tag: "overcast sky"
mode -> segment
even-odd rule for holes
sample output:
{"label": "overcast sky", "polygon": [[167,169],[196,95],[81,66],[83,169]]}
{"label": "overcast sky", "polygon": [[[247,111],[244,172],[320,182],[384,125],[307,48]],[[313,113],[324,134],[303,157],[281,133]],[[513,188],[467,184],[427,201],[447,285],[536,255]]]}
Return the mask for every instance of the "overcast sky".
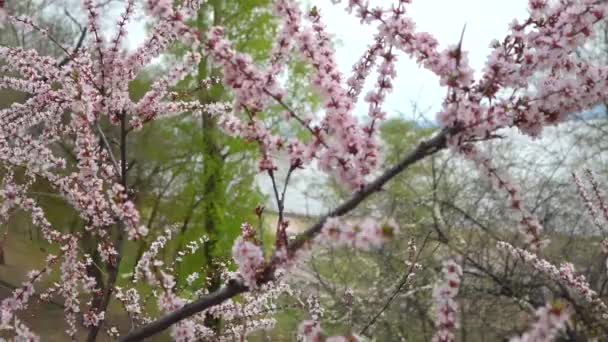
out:
{"label": "overcast sky", "polygon": [[[507,33],[508,25],[514,18],[525,19],[527,0],[415,0],[407,9],[408,14],[416,21],[418,30],[433,33],[443,48],[458,42],[464,25],[467,25],[462,47],[469,52],[469,60],[476,72],[480,72],[490,51],[489,44],[493,39],[500,39]],[[445,94],[445,89],[441,88],[436,77],[402,54],[399,58],[395,90],[387,99],[385,108],[389,113],[400,112],[411,113],[410,101],[418,101],[419,108],[432,108],[427,116],[434,120],[434,109],[438,109]],[[350,73],[351,68],[370,42],[377,27],[361,26],[355,17],[346,13],[342,4],[333,5],[327,0],[312,1],[321,9],[329,31],[335,34],[341,43],[337,50],[337,57],[344,73]],[[389,6],[395,0],[379,0],[371,3]],[[365,106],[358,105],[358,112],[362,115],[366,114]],[[374,80],[375,76],[367,82],[369,87]]]}
{"label": "overcast sky", "polygon": [[[457,43],[465,22],[467,26],[462,47],[469,52],[469,59],[473,68],[479,73],[482,69],[489,51],[489,43],[494,39],[501,39],[507,32],[508,24],[515,18],[524,19],[527,14],[527,0],[415,0],[407,7],[408,14],[416,20],[418,30],[433,33],[443,47]],[[426,117],[433,120],[446,91],[439,86],[437,78],[427,71],[421,68],[404,55],[400,55],[397,70],[397,79],[394,92],[387,98],[385,109],[392,114],[398,111],[411,114],[411,101],[418,101],[418,108],[431,108]],[[361,55],[372,40],[376,26],[362,26],[356,18],[344,10],[345,4],[333,5],[330,0],[307,0],[306,2],[319,7],[328,31],[338,39],[337,58],[343,72],[348,77],[352,66]],[[141,21],[131,24],[129,41],[133,44],[140,44],[145,34]],[[372,5],[389,6],[397,0],[371,0]],[[357,115],[366,115],[366,106],[361,103],[357,106]],[[368,90],[375,80],[375,75],[371,75],[367,83]]]}

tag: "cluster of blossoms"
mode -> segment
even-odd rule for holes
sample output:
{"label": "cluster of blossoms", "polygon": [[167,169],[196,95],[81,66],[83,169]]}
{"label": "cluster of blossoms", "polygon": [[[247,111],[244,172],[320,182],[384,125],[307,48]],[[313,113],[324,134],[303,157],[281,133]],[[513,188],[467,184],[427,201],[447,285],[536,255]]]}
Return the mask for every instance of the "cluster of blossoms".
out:
{"label": "cluster of blossoms", "polygon": [[[2,77],[2,86],[23,90],[33,95],[24,103],[16,103],[0,112],[4,128],[0,143],[2,147],[1,160],[8,165],[25,165],[31,178],[39,177],[48,180],[79,212],[88,225],[88,229],[103,236],[107,234],[107,228],[119,221],[123,221],[130,237],[135,238],[145,234],[145,229],[136,226],[139,216],[131,200],[126,194],[129,190],[120,184],[121,172],[126,166],[114,156],[110,146],[99,149],[99,119],[106,114],[112,122],[119,124],[120,118],[144,116],[147,120],[159,113],[190,109],[197,106],[193,103],[166,102],[167,88],[183,77],[198,57],[186,58],[188,67],[180,66],[165,79],[159,81],[140,103],[133,103],[128,96],[128,85],[146,63],[156,56],[170,43],[180,37],[187,41],[195,36],[183,21],[185,16],[177,13],[173,17],[161,19],[162,30],[154,32],[153,36],[142,47],[131,54],[123,54],[120,50],[125,35],[124,26],[133,13],[133,1],[127,2],[125,12],[118,22],[118,34],[108,42],[101,34],[98,22],[99,16],[95,1],[84,1],[94,46],[93,51],[83,50],[74,53],[67,65],[59,66],[60,62],[48,57],[40,56],[33,50],[26,51],[20,48],[0,47],[0,56],[12,69],[20,74],[23,78]],[[65,161],[54,155],[49,146],[61,138],[75,135],[75,153],[78,158],[77,171],[64,175]],[[15,25],[24,25],[36,29],[36,25],[31,19],[8,17]],[[41,134],[34,136],[28,130],[31,126],[43,122],[44,126]],[[71,112],[71,119],[67,124],[61,118],[65,111]],[[54,83],[61,84],[60,88],[52,87]],[[104,188],[113,190],[106,195]]]}
{"label": "cluster of blossoms", "polygon": [[599,313],[603,319],[608,318],[608,307],[598,294],[591,286],[583,275],[576,274],[574,267],[571,263],[563,263],[559,268],[548,261],[530,252],[513,246],[505,242],[499,242],[498,247],[505,250],[515,257],[519,257],[539,272],[546,275],[558,283],[563,284],[566,288],[579,296],[588,303],[591,304],[593,310]]}
{"label": "cluster of blossoms", "polygon": [[[60,268],[61,275],[60,280],[61,287],[56,291],[64,297],[64,309],[66,321],[68,325],[67,335],[74,339],[77,332],[77,316],[80,312],[80,302],[79,298],[82,292],[87,293],[91,293],[96,290],[97,284],[96,280],[92,277],[88,275],[87,268],[91,266],[92,260],[85,256],[85,262],[79,261],[79,241],[74,237],[61,247],[64,256],[64,260]],[[83,314],[84,323],[88,326],[97,326],[103,318],[105,314],[103,311],[99,312],[94,308]]]}
{"label": "cluster of blossoms", "polygon": [[[5,298],[0,305],[0,330],[13,330],[17,336],[32,339],[36,339],[26,326],[16,317],[16,312],[27,308],[28,302],[34,294],[34,284],[41,280],[43,276],[51,272],[52,268],[63,256],[63,261],[60,266],[61,276],[60,282],[56,283],[39,296],[43,300],[48,299],[51,293],[57,293],[64,298],[64,309],[66,321],[68,325],[66,332],[69,336],[74,336],[76,332],[77,316],[80,312],[80,298],[82,293],[90,293],[96,290],[96,281],[88,275],[87,270],[91,263],[91,259],[85,256],[84,261],[79,261],[79,241],[77,237],[66,234],[61,234],[52,228],[43,211],[34,200],[26,196],[27,185],[20,185],[15,183],[13,175],[10,171],[4,180],[4,188],[0,191],[0,195],[3,199],[0,215],[2,221],[6,221],[11,210],[17,208],[30,212],[34,224],[42,229],[43,234],[47,239],[61,243],[60,252],[58,256],[51,255],[47,258],[46,265],[41,271],[32,271],[28,273],[27,280],[13,292],[12,297]],[[103,313],[96,314],[89,311],[83,317],[85,323],[96,324],[100,321],[96,317],[103,317]]]}
{"label": "cluster of blossoms", "polygon": [[133,281],[136,282],[145,279],[147,283],[156,284],[156,276],[153,267],[158,266],[162,266],[163,262],[157,259],[160,252],[170,240],[173,233],[172,229],[166,228],[163,234],[159,235],[150,245],[150,246],[144,253],[137,263],[133,277]]}
{"label": "cluster of blossoms", "polygon": [[[220,341],[231,341],[243,338],[253,332],[265,329],[271,329],[277,321],[271,316],[278,310],[277,301],[281,295],[291,293],[291,289],[282,279],[281,275],[277,274],[273,282],[257,285],[256,273],[252,269],[260,270],[247,262],[241,263],[249,252],[235,249],[235,253],[245,253],[239,257],[235,254],[235,260],[239,268],[236,273],[225,270],[222,278],[226,281],[240,278],[256,292],[243,295],[242,300],[236,301],[229,300],[172,326],[171,335],[174,340],[186,342],[201,339],[216,339]],[[152,287],[160,310],[166,313],[171,313],[183,307],[191,299],[178,294],[184,284],[179,285],[173,272],[186,255],[195,253],[209,238],[204,237],[186,244],[183,250],[177,252],[178,257],[175,262],[169,263],[162,260],[162,251],[170,240],[173,233],[172,229],[166,229],[164,234],[159,235],[140,259],[135,269],[133,284],[145,284]],[[151,321],[144,311],[145,298],[134,288],[125,289],[119,288],[116,295],[133,321],[141,324]],[[254,238],[255,232],[249,224],[243,224],[243,232],[240,239],[256,247],[263,264],[263,255]],[[220,334],[205,325],[209,317],[221,319],[226,327]],[[195,272],[187,277],[186,281],[189,285],[200,276]],[[193,295],[202,296],[207,294],[203,288]],[[238,243],[234,246],[244,246]]]}
{"label": "cluster of blossoms", "polygon": [[8,172],[3,180],[3,187],[0,191],[0,198],[2,198],[2,205],[0,208],[0,221],[7,222],[12,211],[18,209],[20,209],[30,214],[34,225],[40,228],[45,238],[51,241],[64,241],[70,237],[61,234],[53,229],[49,221],[47,220],[43,210],[34,199],[28,197],[25,191],[27,187],[16,183],[12,172]]}
{"label": "cluster of blossoms", "polygon": [[298,336],[302,342],[357,342],[362,340],[359,336],[353,334],[346,336],[330,336],[328,337],[324,334],[319,322],[312,320],[306,320],[301,323],[298,330]]}
{"label": "cluster of blossoms", "polygon": [[[121,131],[120,144],[125,145],[128,132],[157,117],[185,111],[202,111],[208,109],[197,102],[174,101],[170,99],[170,87],[190,73],[200,60],[200,55],[196,53],[186,55],[184,62],[154,84],[151,90],[138,103],[129,98],[129,82],[135,78],[143,67],[174,42],[180,40],[195,47],[199,35],[186,22],[196,9],[189,7],[173,7],[172,1],[145,1],[145,8],[160,21],[142,47],[129,54],[123,50],[127,24],[134,14],[135,0],[126,0],[124,11],[117,21],[115,34],[108,39],[100,28],[99,5],[93,0],[84,0],[83,4],[88,20],[87,29],[91,40],[85,48],[70,49],[60,46],[68,59],[67,63],[17,47],[0,46],[0,57],[3,61],[5,74],[0,80],[0,87],[18,90],[30,94],[24,103],[15,103],[0,111],[2,130],[0,134],[0,161],[8,171],[4,180],[2,211],[3,218],[9,215],[12,208],[21,208],[31,213],[34,224],[40,227],[47,241],[59,244],[65,261],[61,264],[61,280],[44,294],[56,293],[65,297],[64,303],[69,336],[75,336],[79,319],[90,327],[99,327],[104,319],[105,304],[112,293],[113,279],[102,292],[95,279],[87,275],[91,260],[79,252],[79,236],[60,233],[46,220],[43,210],[27,194],[31,185],[40,180],[47,182],[75,208],[84,222],[88,233],[99,238],[98,248],[102,259],[117,271],[120,258],[119,245],[122,238],[115,240],[114,227],[119,227],[119,235],[132,239],[138,239],[147,234],[147,228],[139,224],[140,216],[126,182],[127,159],[123,149],[118,157],[100,125],[104,117]],[[36,274],[24,288],[28,291],[16,291],[14,300],[6,300],[2,310],[2,330],[11,328],[18,338],[26,338],[30,333],[16,317],[13,312],[22,308],[33,289],[32,283],[43,274]],[[63,139],[73,140],[73,155],[78,159],[74,168],[70,168],[52,146]],[[7,16],[1,8],[1,19],[49,35],[32,18]],[[103,300],[94,300],[83,305],[79,299],[82,293],[99,290]],[[18,184],[12,177],[13,170],[25,167],[25,179]],[[82,314],[82,306],[90,306]]]}
{"label": "cluster of blossoms", "polygon": [[164,18],[170,17],[174,15],[172,0],[145,0],[145,7],[149,14],[155,17]]}
{"label": "cluster of blossoms", "polygon": [[[572,174],[578,191],[580,195],[586,210],[597,230],[599,234],[604,234],[608,221],[608,205],[606,204],[604,195],[594,174],[590,169],[586,169],[585,173],[590,184],[595,200],[595,201],[590,197],[580,177],[574,173]],[[604,238],[601,244],[602,253],[606,256],[608,256],[608,239]],[[606,258],[605,264],[608,271],[608,258]],[[602,215],[598,214],[598,210]]]}
{"label": "cluster of blossoms", "polygon": [[406,288],[411,288],[418,273],[418,272],[422,270],[423,266],[417,262],[419,256],[417,252],[417,247],[413,238],[408,241],[408,245],[407,249],[408,253],[407,259],[403,262],[408,270],[408,272],[405,279],[404,278],[403,286],[406,286]]}
{"label": "cluster of blossoms", "polygon": [[[245,120],[233,115],[223,117],[221,123],[227,132],[258,143],[262,157],[259,164],[260,171],[275,171],[278,165],[273,159],[277,153],[287,150],[290,156],[292,169],[302,167],[317,159],[322,169],[336,175],[340,181],[356,189],[365,184],[365,179],[378,166],[379,148],[376,136],[377,128],[376,120],[382,119],[385,115],[380,108],[386,93],[392,89],[391,79],[395,76],[394,63],[395,57],[389,50],[383,53],[384,62],[379,68],[380,74],[376,91],[369,94],[366,99],[370,106],[371,123],[359,124],[352,113],[354,106],[354,95],[342,83],[343,77],[337,66],[331,40],[322,23],[318,11],[311,11],[307,17],[309,25],[303,25],[304,18],[295,1],[282,0],[276,2],[275,11],[283,20],[278,41],[275,46],[267,70],[260,70],[248,55],[237,53],[231,46],[220,27],[212,28],[208,34],[206,48],[215,63],[222,65],[224,70],[224,83],[232,89],[235,95],[234,108],[245,113]],[[280,74],[282,62],[290,52],[298,52],[312,65],[311,82],[324,101],[325,116],[317,120],[310,116],[302,117],[294,112],[285,102],[286,92],[280,86],[277,78]],[[311,138],[307,143],[293,138],[288,142],[283,138],[272,134],[256,114],[266,109],[271,101],[275,101],[284,107],[288,118],[296,121],[311,133]]]}
{"label": "cluster of blossoms", "polygon": [[322,330],[319,322],[314,320],[306,320],[301,323],[298,330],[299,335],[303,342],[318,342],[323,341],[322,336],[323,338]]}
{"label": "cluster of blossoms", "polygon": [[[401,1],[390,9],[370,8],[367,1],[351,0],[347,6],[365,23],[378,23],[378,31],[373,43],[353,68],[354,74],[347,80],[348,90],[344,93],[339,72],[334,68],[333,51],[324,44],[328,39],[320,22],[320,14],[314,10],[309,16],[312,27],[312,35],[297,27],[299,10],[282,0],[276,11],[284,20],[284,30],[303,40],[292,45],[311,60],[315,71],[325,70],[324,75],[314,74],[313,82],[320,94],[332,100],[320,122],[331,122],[338,133],[344,122],[331,121],[344,102],[349,109],[352,104],[342,96],[356,100],[366,79],[380,56],[384,59],[378,68],[378,79],[375,89],[365,97],[372,120],[363,130],[373,137],[374,121],[384,116],[380,108],[386,93],[391,90],[396,58],[393,51],[403,51],[439,77],[440,83],[450,89],[438,118],[439,123],[449,132],[448,144],[457,152],[476,163],[496,188],[508,194],[510,207],[518,214],[527,245],[539,250],[546,242],[541,239],[542,225],[524,206],[519,187],[503,172],[499,172],[488,157],[470,142],[488,138],[497,130],[504,127],[517,126],[525,133],[537,136],[543,126],[559,122],[569,113],[598,103],[605,81],[605,71],[573,56],[572,52],[583,43],[594,25],[602,19],[607,8],[601,1],[563,2],[530,2],[530,18],[523,24],[512,23],[510,34],[502,42],[492,43],[493,50],[480,79],[476,81],[461,42],[438,52],[438,41],[429,34],[416,32],[414,21],[406,15],[406,6],[411,1]],[[245,123],[234,117],[225,119],[227,130],[235,134],[242,134],[261,145],[264,157],[260,163],[261,170],[276,170],[271,155],[286,145],[280,138],[272,135],[255,117],[255,113],[273,99],[284,104],[284,92],[278,89],[275,81],[269,81],[260,76],[266,74],[250,64],[245,65],[250,76],[234,76],[243,65],[237,65],[248,59],[229,49],[228,42],[215,37],[211,42],[212,48],[226,54],[218,58],[231,76],[227,83],[234,82],[234,91],[243,96],[250,103],[249,122]],[[383,234],[369,220],[358,226],[340,223],[338,219],[330,218],[323,226],[320,240],[364,248],[379,247],[384,240]],[[288,142],[291,165],[301,167],[315,157],[320,157],[321,167],[327,170],[332,161],[309,151],[311,145],[296,140]],[[312,125],[313,119],[299,117],[288,108],[288,118],[295,119],[310,130],[315,147],[326,148],[341,142],[329,139],[322,133],[331,133]],[[292,46],[285,38],[280,36],[276,60],[282,59]],[[246,82],[257,84],[258,102],[247,99],[253,87],[241,90]],[[342,173],[340,179],[351,185],[363,184],[361,178]],[[328,58],[319,60],[312,48],[319,47]],[[338,166],[345,166],[342,153],[336,160]],[[318,325],[308,324],[309,330],[319,332]],[[344,141],[349,141],[347,134],[341,134]],[[506,97],[498,97],[507,91],[510,95]],[[352,143],[347,146],[362,146]],[[229,59],[239,61],[233,64]]]}
{"label": "cluster of blossoms", "polygon": [[456,340],[454,333],[458,327],[457,314],[458,306],[454,298],[457,296],[460,286],[463,273],[461,266],[453,260],[446,260],[443,266],[443,278],[437,283],[433,293],[436,315],[435,324],[436,331],[433,337],[433,342],[451,342]]}
{"label": "cluster of blossoms", "polygon": [[378,32],[375,41],[355,68],[355,74],[350,80],[354,89],[359,89],[377,55],[383,42],[391,44],[396,49],[401,50],[438,76],[441,84],[449,89],[438,117],[439,124],[449,131],[448,144],[456,150],[477,163],[482,171],[487,174],[495,185],[509,194],[512,207],[521,214],[521,222],[529,243],[534,247],[541,247],[542,243],[539,238],[541,227],[537,219],[523,208],[517,188],[505,175],[494,175],[493,169],[487,165],[487,159],[479,157],[477,149],[466,146],[466,142],[487,139],[500,128],[514,126],[533,137],[538,136],[544,126],[562,121],[568,114],[593,106],[602,101],[602,91],[606,86],[606,67],[596,66],[572,53],[584,44],[593,32],[593,26],[603,20],[608,10],[607,2],[594,0],[572,1],[529,1],[530,17],[523,22],[514,21],[510,26],[510,32],[503,40],[490,43],[493,49],[479,79],[475,80],[461,42],[442,51],[438,51],[439,44],[433,36],[425,32],[417,32],[414,20],[407,16],[406,5],[412,1],[400,0],[399,5],[387,9],[379,7],[371,8],[368,1],[350,0],[346,8],[367,24],[378,23]]}
{"label": "cluster of blossoms", "polygon": [[328,218],[325,223],[319,236],[321,241],[330,243],[339,246],[346,246],[353,247],[365,250],[376,249],[381,247],[389,240],[395,237],[399,229],[397,223],[392,219],[383,221],[370,219],[369,218],[357,223],[347,222],[338,218]]}
{"label": "cluster of blossoms", "polygon": [[558,336],[559,332],[564,330],[569,322],[569,311],[566,303],[559,301],[555,301],[537,309],[536,311],[537,321],[520,337],[515,337],[510,339],[511,342],[523,342],[546,341],[554,340]]}
{"label": "cluster of blossoms", "polygon": [[226,324],[227,328],[222,333],[220,340],[225,341],[231,341],[244,339],[248,335],[256,331],[270,329],[275,326],[276,322],[275,313],[281,308],[279,300],[283,295],[294,296],[294,292],[284,279],[284,275],[278,274],[274,282],[259,285],[254,292],[245,294],[242,301],[237,301],[229,300],[219,305],[208,310],[207,313],[216,318],[221,318]]}
{"label": "cluster of blossoms", "polygon": [[61,256],[49,255],[47,258],[47,266],[39,271],[30,271],[25,282],[13,292],[11,296],[4,299],[0,303],[0,329],[7,331],[14,331],[15,335],[27,341],[39,341],[38,337],[31,332],[21,321],[16,315],[17,311],[26,309],[31,296],[34,294],[34,284],[42,279],[42,276],[51,272],[51,267],[58,262]]}
{"label": "cluster of blossoms", "polygon": [[247,286],[253,288],[257,287],[257,280],[260,273],[263,269],[265,265],[264,253],[261,247],[255,238],[255,233],[249,224],[242,224],[242,234],[234,242],[232,250],[233,259],[238,267],[238,272]]}
{"label": "cluster of blossoms", "polygon": [[[67,335],[73,338],[77,331],[77,323],[81,308],[80,299],[83,293],[93,293],[98,290],[96,280],[88,275],[87,269],[91,264],[91,259],[85,255],[85,261],[79,261],[79,240],[74,237],[66,237],[67,241],[61,246],[60,255],[49,255],[46,261],[47,265],[41,271],[30,271],[25,282],[13,292],[12,296],[4,299],[0,304],[0,330],[13,331],[18,338],[30,341],[35,341],[39,339],[15,316],[17,311],[26,309],[31,298],[34,294],[34,284],[42,280],[43,276],[49,274],[54,266],[63,258],[60,268],[60,280],[38,296],[42,300],[48,300],[53,292],[62,296],[66,323],[68,324]],[[93,310],[89,310],[82,315],[85,326],[98,325],[104,316],[104,312],[97,312]]]}
{"label": "cluster of blossoms", "polygon": [[579,175],[573,173],[573,177],[578,191],[580,195],[584,205],[594,224],[601,234],[606,228],[606,222],[608,222],[608,205],[606,204],[604,195],[594,174],[590,169],[586,169],[584,172],[591,186],[592,193],[595,200],[591,198],[584,185]]}
{"label": "cluster of blossoms", "polygon": [[[176,263],[164,263],[158,255],[171,237],[171,229],[167,229],[164,235],[159,236],[152,244],[151,253],[145,253],[138,264],[134,276],[134,283],[138,282],[143,274],[146,278],[145,284],[152,286],[154,295],[157,296],[157,305],[162,312],[171,313],[183,307],[187,303],[189,298],[180,296],[179,292],[180,288],[173,274],[175,268],[181,260],[176,260]],[[204,339],[214,337],[214,331],[204,325],[205,315],[201,314],[189,319],[182,320],[171,327],[171,336],[174,341],[188,342],[200,338]],[[150,322],[150,318],[143,315],[142,310],[144,302],[135,287],[124,291],[120,288],[116,296],[122,303],[133,322],[144,323]],[[180,256],[185,256],[189,252],[179,251]]]}
{"label": "cluster of blossoms", "polygon": [[143,312],[141,305],[141,299],[139,293],[135,288],[131,288],[124,290],[120,287],[116,287],[116,292],[115,296],[117,300],[121,302],[125,310],[131,319],[136,322],[147,320],[143,316],[142,318]]}

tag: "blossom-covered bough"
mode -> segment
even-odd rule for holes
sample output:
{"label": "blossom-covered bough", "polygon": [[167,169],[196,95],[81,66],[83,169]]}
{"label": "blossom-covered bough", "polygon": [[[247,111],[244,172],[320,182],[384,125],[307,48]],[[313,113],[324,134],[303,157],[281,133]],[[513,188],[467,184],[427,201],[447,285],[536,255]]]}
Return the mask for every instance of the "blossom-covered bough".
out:
{"label": "blossom-covered bough", "polygon": [[[60,246],[58,254],[49,255],[45,268],[30,273],[27,281],[0,304],[0,328],[29,341],[37,338],[17,316],[34,293],[34,284],[58,264],[62,278],[39,296],[63,295],[69,335],[74,338],[79,323],[88,329],[88,341],[95,341],[102,328],[110,299],[118,299],[135,323],[133,330],[121,335],[110,326],[104,331],[122,341],[137,341],[171,328],[174,339],[181,341],[209,338],[215,333],[204,324],[206,315],[240,323],[228,331],[240,336],[272,324],[264,320],[252,320],[250,325],[242,325],[243,319],[256,314],[284,288],[279,275],[308,248],[322,240],[360,248],[376,247],[394,235],[398,227],[390,220],[353,223],[341,219],[405,169],[446,147],[472,161],[499,191],[505,192],[527,242],[522,248],[501,244],[507,250],[589,300],[603,314],[606,306],[570,268],[549,266],[535,254],[543,247],[542,226],[521,200],[521,191],[505,171],[497,169],[478,142],[492,138],[500,128],[515,127],[532,138],[540,135],[544,126],[558,123],[571,113],[602,103],[608,90],[608,68],[579,58],[574,52],[586,42],[608,11],[608,2],[601,0],[529,0],[529,18],[511,23],[509,35],[491,43],[492,49],[480,77],[476,79],[467,59],[463,35],[459,43],[442,50],[432,34],[417,31],[414,19],[407,14],[411,0],[395,0],[393,6],[371,8],[366,0],[349,0],[345,7],[364,24],[378,27],[373,40],[347,78],[338,68],[330,35],[325,29],[321,13],[315,8],[304,14],[295,0],[277,0],[274,6],[281,25],[270,60],[261,66],[253,63],[250,57],[235,50],[219,26],[200,33],[188,24],[199,8],[191,0],[176,6],[169,0],[145,0],[146,11],[159,22],[141,47],[130,53],[122,49],[126,25],[135,11],[135,0],[127,0],[113,37],[106,38],[99,25],[99,14],[94,0],[83,0],[90,40],[80,49],[62,48],[69,59],[67,63],[18,48],[0,46],[0,57],[4,64],[0,86],[28,93],[30,98],[0,111],[0,160],[6,171],[2,184],[0,213],[5,220],[16,208],[28,212],[45,239]],[[143,313],[136,287],[125,289],[115,287],[124,240],[144,237],[149,231],[141,222],[128,181],[128,134],[150,122],[182,113],[203,113],[217,114],[222,130],[259,146],[258,170],[271,178],[278,209],[275,252],[267,259],[250,225],[243,223],[243,234],[234,242],[233,253],[238,272],[225,274],[225,286],[213,293],[200,292],[194,301],[179,297],[172,265],[163,264],[158,255],[172,234],[172,228],[156,238],[136,266],[134,280],[155,287],[163,316],[155,318]],[[379,175],[377,171],[381,156],[377,127],[387,114],[382,107],[385,98],[393,89],[398,55],[411,58],[434,74],[448,91],[437,117],[441,130],[406,153],[400,161]],[[315,164],[352,191],[352,196],[294,239],[287,240],[284,206],[290,175]],[[109,272],[106,281],[98,281],[87,272],[93,260],[78,250],[79,233],[66,233],[49,223],[43,210],[27,191],[38,180],[45,180],[79,212],[88,232],[99,240],[99,252]],[[173,100],[171,88],[197,68],[202,54],[223,70],[223,84],[232,90],[234,102],[207,104]],[[311,64],[310,82],[323,101],[323,110],[316,115],[298,113],[290,107],[279,77],[289,56],[296,54]],[[446,261],[445,280],[436,289],[437,341],[453,341],[456,324],[455,296],[462,277],[462,267],[453,261]],[[129,84],[149,62],[179,40],[192,48],[180,64],[154,83],[149,91],[137,102],[128,97]],[[519,340],[536,340],[533,336],[551,336],[567,322],[567,308],[554,304],[538,310],[538,321]],[[274,104],[283,107],[286,119],[300,125],[309,133],[307,139],[285,138],[265,126],[261,112]],[[367,118],[357,118],[353,111],[368,76],[375,67],[378,75],[372,90],[363,97],[369,109]],[[71,138],[78,164],[69,166],[53,148],[58,141]],[[118,149],[111,145],[100,123],[108,121],[119,131]],[[7,15],[6,20],[45,33],[32,18]],[[282,188],[279,184],[278,157],[287,154],[289,162]],[[236,295],[256,291],[243,302],[231,301]],[[309,336],[316,336],[317,323],[308,326]]]}

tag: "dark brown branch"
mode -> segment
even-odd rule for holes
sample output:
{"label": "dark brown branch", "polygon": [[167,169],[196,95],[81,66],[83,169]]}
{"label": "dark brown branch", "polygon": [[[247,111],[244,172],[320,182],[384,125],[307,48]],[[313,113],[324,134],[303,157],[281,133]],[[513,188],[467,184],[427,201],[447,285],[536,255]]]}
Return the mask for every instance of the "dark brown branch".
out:
{"label": "dark brown branch", "polygon": [[57,66],[60,68],[68,64],[77,53],[78,51],[82,46],[87,33],[87,29],[86,27],[81,30],[81,34],[77,43],[73,50],[72,55],[68,55],[61,60]]}
{"label": "dark brown branch", "polygon": [[179,309],[147,325],[142,327],[119,339],[120,342],[133,341],[139,341],[159,333],[174,324],[193,315],[197,314],[210,307],[221,304],[222,302],[248,290],[248,288],[242,284],[235,281],[231,281],[226,286],[211,294],[203,297],[194,302],[190,303]]}
{"label": "dark brown branch", "polygon": [[[122,255],[122,248],[124,237],[125,224],[121,219],[117,225],[117,235],[115,245],[118,250],[118,252],[114,261],[110,260],[107,264],[108,270],[108,278],[104,288],[102,297],[98,301],[94,303],[94,309],[98,312],[105,312],[111,300],[118,274]],[[127,176],[128,169],[127,168],[127,113],[123,112],[121,116],[120,133],[120,169],[121,183],[125,191],[129,194]],[[92,342],[96,341],[97,336],[100,330],[103,320],[96,325],[92,327],[87,337],[87,342]]]}
{"label": "dark brown branch", "polygon": [[[373,181],[354,194],[351,198],[323,217],[314,225],[296,238],[288,247],[288,251],[291,255],[311,241],[321,230],[327,218],[342,216],[354,209],[372,194],[381,190],[386,183],[412,165],[446,147],[447,130],[443,130],[432,138],[422,142],[412,151],[403,158],[400,162],[389,169]],[[238,281],[232,280],[224,287],[217,291],[188,304],[181,308],[126,335],[119,339],[120,342],[139,341],[159,333],[176,323],[216,305],[220,304],[226,300],[249,290],[247,287]],[[264,272],[260,283],[266,283],[273,280],[276,264],[273,260]]]}
{"label": "dark brown branch", "polygon": [[327,218],[342,216],[354,209],[369,196],[374,193],[381,190],[384,185],[393,178],[412,165],[446,147],[446,140],[448,131],[444,130],[434,137],[426,141],[421,142],[416,148],[404,157],[400,162],[389,169],[372,182],[356,193],[347,201],[322,218],[313,226],[300,235],[295,241],[290,244],[288,250],[293,253],[302,247],[306,242],[310,240],[320,232]]}
{"label": "dark brown branch", "polygon": [[102,129],[99,124],[98,122],[96,125],[97,130],[99,134],[103,144],[107,151],[111,161],[117,174],[120,174],[120,170],[119,165],[115,157],[109,142],[106,137]]}

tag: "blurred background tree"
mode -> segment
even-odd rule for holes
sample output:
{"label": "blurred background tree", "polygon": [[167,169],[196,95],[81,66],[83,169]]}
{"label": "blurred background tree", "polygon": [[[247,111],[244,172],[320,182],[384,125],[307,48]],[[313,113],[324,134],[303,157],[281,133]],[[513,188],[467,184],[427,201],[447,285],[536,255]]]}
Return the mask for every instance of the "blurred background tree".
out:
{"label": "blurred background tree", "polygon": [[[129,135],[129,184],[137,195],[136,202],[141,211],[142,221],[151,231],[145,240],[135,242],[124,241],[125,256],[121,259],[119,285],[129,282],[134,267],[148,245],[169,226],[177,226],[177,236],[166,250],[166,260],[175,260],[193,241],[201,246],[195,253],[188,253],[179,264],[179,288],[188,294],[196,290],[213,291],[219,286],[221,273],[232,265],[231,248],[243,222],[256,220],[255,208],[267,202],[256,181],[256,146],[222,133],[217,124],[217,118],[206,113],[197,117],[187,113],[179,116],[154,122]],[[278,24],[272,12],[273,0],[242,0],[236,1],[210,0],[203,4],[192,24],[202,32],[215,25],[222,25],[237,50],[250,54],[257,62],[268,59]],[[71,13],[68,9],[80,8],[80,1],[64,0],[8,1],[10,13],[29,15],[36,18],[41,25],[51,27],[50,34],[64,47],[73,48],[90,39],[80,24],[81,12]],[[0,268],[0,282],[5,281],[9,287],[20,283],[28,269],[37,267],[41,255],[30,251],[48,247],[29,227],[29,222],[16,213],[10,223],[2,229],[1,247],[5,247],[9,265]],[[95,237],[89,236],[77,214],[47,184],[38,184],[33,195],[48,212],[51,223],[60,229],[79,231],[87,237],[83,239],[83,250],[92,256],[96,266],[88,270],[101,281],[106,277]],[[202,103],[230,100],[231,94],[214,80],[222,77],[221,70],[211,68],[205,56],[199,65],[198,74],[179,83],[173,91],[185,100],[196,99]],[[0,44],[28,49],[33,47],[42,54],[62,59],[65,51],[37,32],[10,25],[0,31]],[[311,110],[317,102],[304,77],[308,68],[299,60],[290,60],[284,78],[286,87],[295,95],[287,100],[294,108]],[[138,99],[149,89],[153,80],[174,65],[186,51],[185,46],[176,46],[153,67],[145,70],[129,86],[132,99]],[[273,106],[270,113],[263,113],[269,128],[276,130],[299,132],[300,127],[283,125],[276,115],[282,109]],[[103,1],[98,4],[104,7],[104,21],[113,22],[124,5],[124,1]],[[26,95],[0,89],[0,109],[27,100]],[[107,122],[99,122],[110,144],[119,140],[119,130]],[[69,163],[76,162],[69,140],[56,145]],[[185,278],[195,273],[201,274],[195,281],[188,283]],[[118,303],[110,303],[110,310],[121,311]],[[4,259],[4,248],[0,248],[0,262]],[[209,322],[218,328],[218,322]],[[202,82],[210,85],[201,88]]]}

